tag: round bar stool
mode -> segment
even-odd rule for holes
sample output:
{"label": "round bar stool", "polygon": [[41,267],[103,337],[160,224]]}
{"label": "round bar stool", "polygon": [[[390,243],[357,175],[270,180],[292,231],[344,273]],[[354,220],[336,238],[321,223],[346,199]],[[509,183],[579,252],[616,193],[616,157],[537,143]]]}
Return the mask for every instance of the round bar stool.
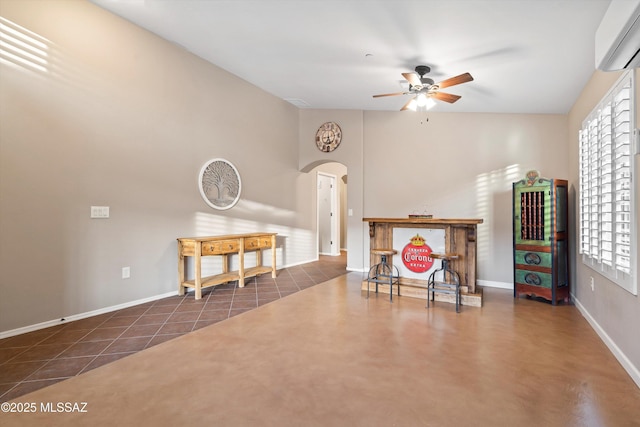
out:
{"label": "round bar stool", "polygon": [[[429,300],[435,301],[435,293],[451,294],[455,295],[456,312],[459,313],[459,307],[461,303],[460,278],[458,273],[450,267],[449,262],[459,258],[459,255],[454,253],[431,253],[430,257],[434,259],[441,259],[441,267],[432,272],[428,279],[427,298],[427,308],[429,308]],[[442,270],[442,282],[436,282],[435,279],[436,273],[440,272]],[[447,272],[449,276],[449,281],[447,281]]]}
{"label": "round bar stool", "polygon": [[388,284],[390,287],[389,291],[390,295],[390,300],[392,303],[393,291],[393,285],[396,284],[397,288],[398,296],[400,296],[399,277],[399,270],[392,264],[388,262],[387,257],[397,254],[397,251],[393,249],[370,249],[372,254],[381,256],[381,262],[371,267],[368,274],[367,281],[367,299],[369,296],[369,286],[372,281],[376,286],[376,293],[378,293],[378,284]]}

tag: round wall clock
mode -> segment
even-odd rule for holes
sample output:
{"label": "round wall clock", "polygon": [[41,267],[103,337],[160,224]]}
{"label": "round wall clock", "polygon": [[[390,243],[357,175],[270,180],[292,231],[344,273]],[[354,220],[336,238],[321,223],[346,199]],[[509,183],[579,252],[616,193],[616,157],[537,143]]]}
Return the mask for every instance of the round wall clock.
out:
{"label": "round wall clock", "polygon": [[336,123],[332,122],[326,122],[320,126],[316,134],[316,144],[319,150],[325,152],[331,152],[335,150],[340,144],[342,135],[340,127]]}
{"label": "round wall clock", "polygon": [[229,209],[237,203],[240,197],[241,189],[241,181],[240,176],[235,166],[226,160],[217,158],[219,159],[213,159],[204,164],[200,172],[198,184],[201,195],[206,203],[214,209],[223,210]]}

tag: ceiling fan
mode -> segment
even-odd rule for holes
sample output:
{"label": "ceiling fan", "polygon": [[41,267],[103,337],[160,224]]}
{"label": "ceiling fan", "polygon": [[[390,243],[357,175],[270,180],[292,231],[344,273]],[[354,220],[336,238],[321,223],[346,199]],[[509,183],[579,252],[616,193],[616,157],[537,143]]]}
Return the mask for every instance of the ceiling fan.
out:
{"label": "ceiling fan", "polygon": [[380,97],[404,95],[410,94],[415,96],[404,105],[400,111],[410,109],[415,111],[418,106],[426,106],[429,102],[434,103],[433,98],[450,103],[456,102],[462,96],[441,92],[440,89],[468,82],[473,81],[473,77],[469,73],[465,73],[442,81],[436,84],[432,78],[422,76],[430,72],[430,67],[423,65],[415,66],[415,73],[402,73],[403,77],[409,82],[409,90],[404,92],[374,95],[374,98]]}

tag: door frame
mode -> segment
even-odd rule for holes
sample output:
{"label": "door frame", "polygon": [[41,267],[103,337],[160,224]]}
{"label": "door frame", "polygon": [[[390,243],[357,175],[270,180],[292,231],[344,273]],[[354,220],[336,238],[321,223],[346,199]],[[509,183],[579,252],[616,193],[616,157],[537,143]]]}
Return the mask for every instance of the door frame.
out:
{"label": "door frame", "polygon": [[[318,171],[316,177],[316,231],[318,246],[318,255],[340,256],[339,228],[337,223],[339,214],[338,193],[338,189],[337,182],[338,178],[336,175],[325,172]],[[330,224],[331,244],[329,253],[324,252],[320,252],[320,195],[319,186],[320,180],[319,178],[321,175],[330,179],[332,183],[330,195],[331,201],[331,208],[332,214]]]}

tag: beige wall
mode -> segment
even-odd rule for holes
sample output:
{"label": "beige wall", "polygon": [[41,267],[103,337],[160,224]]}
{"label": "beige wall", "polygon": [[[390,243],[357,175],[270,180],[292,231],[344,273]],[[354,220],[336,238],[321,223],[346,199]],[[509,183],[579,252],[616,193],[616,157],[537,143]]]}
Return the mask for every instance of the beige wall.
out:
{"label": "beige wall", "polygon": [[[278,266],[307,262],[317,257],[317,250],[308,242],[315,237],[315,214],[310,191],[316,180],[298,170],[298,109],[179,48],[83,0],[45,1],[1,1],[0,14],[7,25],[18,25],[47,51],[45,71],[35,71],[29,66],[0,61],[0,292],[0,333],[177,291],[176,237],[261,230],[279,232]],[[227,211],[214,211],[202,201],[196,184],[200,168],[208,159],[222,157],[235,164],[242,177],[242,198],[236,207]],[[90,205],[110,206],[110,219],[89,219]],[[131,267],[131,279],[121,279],[121,268]],[[210,260],[204,270],[215,270],[217,261]]]}
{"label": "beige wall", "polygon": [[[438,217],[483,218],[485,222],[479,227],[478,246],[478,275],[480,284],[512,288],[513,274],[512,251],[511,183],[522,178],[527,170],[538,169],[544,177],[568,179],[567,117],[563,115],[463,114],[430,113],[426,116],[407,112],[392,112],[341,110],[300,110],[300,169],[307,170],[324,162],[339,162],[347,166],[349,179],[348,208],[354,209],[354,215],[348,218],[348,269],[361,270],[368,267],[368,228],[362,222],[362,217],[404,217],[413,212],[426,210]],[[315,146],[314,138],[317,128],[326,121],[336,121],[343,129],[343,143],[333,153],[321,153]]]}
{"label": "beige wall", "polygon": [[364,215],[371,217],[405,217],[409,214],[426,212],[440,218],[482,218],[485,222],[478,227],[478,277],[481,284],[506,287],[513,287],[512,234],[512,183],[524,177],[526,171],[537,168],[544,177],[568,179],[567,120],[563,115],[484,114],[462,114],[428,113],[428,122],[422,114],[378,112],[369,111],[365,113],[364,182]]}
{"label": "beige wall", "polygon": [[[572,228],[575,232],[576,238],[572,240],[571,250],[574,255],[572,269],[574,275],[572,283],[576,303],[599,334],[625,367],[632,375],[636,383],[640,385],[640,335],[637,330],[640,323],[640,297],[631,294],[595,271],[583,264],[576,248],[578,240],[577,207],[577,194],[579,182],[578,145],[578,133],[585,118],[612,87],[622,74],[621,72],[595,72],[569,113],[570,179],[570,205]],[[636,128],[640,123],[640,70],[636,69],[635,73],[636,105]],[[636,231],[640,234],[640,186],[636,178]],[[640,178],[640,160],[636,154],[636,162],[634,176]],[[640,268],[640,254],[636,247],[636,266]],[[594,291],[591,290],[590,281],[591,276],[594,280]]]}
{"label": "beige wall", "polygon": [[[366,266],[363,256],[363,241],[365,233],[365,228],[362,222],[363,210],[363,112],[359,110],[326,110],[304,109],[300,111],[299,132],[299,166],[300,170],[307,172],[320,165],[332,162],[336,162],[346,166],[349,181],[346,206],[347,210],[352,209],[353,215],[347,217],[346,230],[347,264],[347,270],[360,271]],[[315,135],[321,124],[332,120],[340,125],[343,134],[341,145],[334,151],[330,153],[325,153],[318,150],[315,141]],[[366,234],[368,239],[368,230]]]}

